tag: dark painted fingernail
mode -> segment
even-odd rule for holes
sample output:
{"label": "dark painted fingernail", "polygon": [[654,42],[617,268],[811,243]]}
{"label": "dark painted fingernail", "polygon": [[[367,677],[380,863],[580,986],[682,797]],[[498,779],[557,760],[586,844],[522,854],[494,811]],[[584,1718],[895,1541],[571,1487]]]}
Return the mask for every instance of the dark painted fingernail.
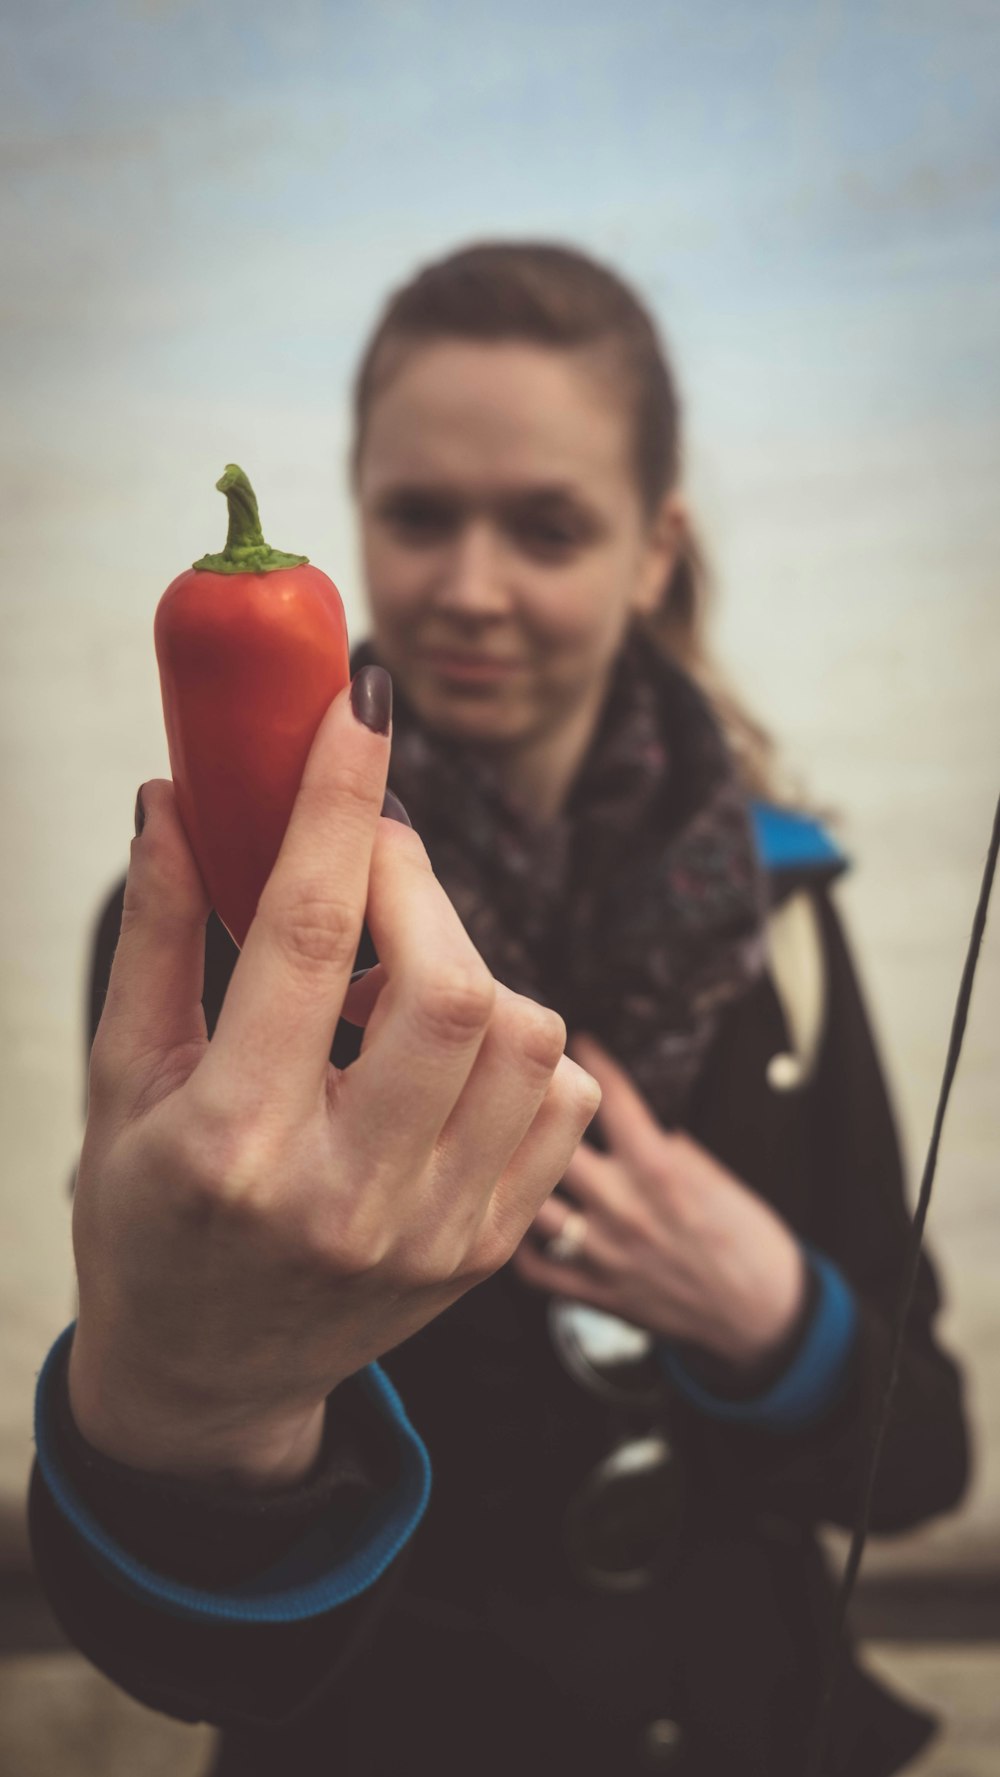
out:
{"label": "dark painted fingernail", "polygon": [[412,828],[412,822],[402,802],[391,790],[387,789],[380,815]]}
{"label": "dark painted fingernail", "polygon": [[145,824],[146,814],[142,793],[144,786],[140,786],[136,798],[134,818],[135,824],[135,833],[137,837],[141,835]]}
{"label": "dark painted fingernail", "polygon": [[351,688],[351,703],[356,718],[371,731],[384,735],[389,732],[392,713],[392,683],[390,675],[384,668],[372,665],[362,668],[354,678]]}

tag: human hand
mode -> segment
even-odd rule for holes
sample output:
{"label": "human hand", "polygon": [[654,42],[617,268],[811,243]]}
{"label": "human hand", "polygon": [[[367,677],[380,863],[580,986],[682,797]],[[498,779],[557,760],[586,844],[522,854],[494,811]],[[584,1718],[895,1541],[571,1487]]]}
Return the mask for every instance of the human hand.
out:
{"label": "human hand", "polygon": [[[603,1088],[600,1121],[610,1149],[606,1155],[582,1141],[562,1178],[573,1204],[554,1197],[543,1203],[514,1260],[518,1273],[532,1286],[600,1308],[669,1340],[694,1343],[733,1363],[752,1366],[783,1342],[801,1310],[806,1286],[806,1263],[799,1243],[779,1215],[689,1135],[663,1130],[626,1074],[594,1039],[581,1037],[570,1042],[570,1051]],[[559,1235],[576,1251],[559,1262],[546,1254],[546,1244]]]}
{"label": "human hand", "polygon": [[[594,1082],[563,1054],[566,1028],[556,1014],[495,984],[436,879],[416,832],[380,816],[391,743],[355,718],[347,690],[333,702],[316,737],[287,833],[237,964],[210,1044],[201,1003],[207,898],[166,781],[144,786],[145,827],[133,846],[121,934],[91,1064],[90,1108],[75,1192],[74,1236],[80,1307],[69,1367],[70,1403],[81,1432],[100,1450],[135,1467],[194,1478],[222,1477],[255,1486],[290,1484],[307,1472],[319,1448],[326,1395],[343,1379],[406,1337],[505,1261],[569,1159],[600,1098]],[[367,1026],[358,1061],[341,1073],[327,1059],[342,1009]],[[380,957],[380,991],[349,981],[365,916]]]}

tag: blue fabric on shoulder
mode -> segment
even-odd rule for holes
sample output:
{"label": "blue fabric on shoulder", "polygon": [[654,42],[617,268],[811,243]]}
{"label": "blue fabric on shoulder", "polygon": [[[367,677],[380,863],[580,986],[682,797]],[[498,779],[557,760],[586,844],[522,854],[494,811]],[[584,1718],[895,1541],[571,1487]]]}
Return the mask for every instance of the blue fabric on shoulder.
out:
{"label": "blue fabric on shoulder", "polygon": [[847,867],[848,859],[818,820],[786,807],[761,801],[753,801],[750,805],[751,820],[759,857],[765,868],[771,872],[794,871],[818,871],[824,874],[837,873]]}
{"label": "blue fabric on shoulder", "polygon": [[426,1448],[410,1423],[394,1386],[376,1363],[359,1373],[361,1381],[395,1432],[400,1454],[400,1476],[392,1492],[376,1505],[360,1527],[354,1548],[335,1550],[327,1527],[321,1524],[273,1566],[232,1588],[209,1591],[167,1579],[132,1557],[102,1527],[61,1472],[53,1452],[48,1400],[53,1375],[74,1332],[73,1324],[60,1335],[41,1369],[36,1395],[35,1436],[38,1463],[50,1494],[106,1575],[136,1599],[153,1608],[199,1621],[270,1624],[296,1621],[324,1614],[364,1592],[381,1576],[411,1536],[426,1509],[432,1473]]}
{"label": "blue fabric on shoulder", "polygon": [[750,1399],[730,1400],[715,1396],[694,1379],[668,1343],[657,1346],[661,1362],[677,1391],[711,1417],[779,1433],[793,1433],[810,1427],[822,1418],[839,1397],[847,1377],[849,1361],[857,1334],[858,1314],[854,1293],[838,1268],[828,1258],[810,1247],[804,1248],[819,1280],[819,1295],[801,1346],[788,1368],[764,1394]]}

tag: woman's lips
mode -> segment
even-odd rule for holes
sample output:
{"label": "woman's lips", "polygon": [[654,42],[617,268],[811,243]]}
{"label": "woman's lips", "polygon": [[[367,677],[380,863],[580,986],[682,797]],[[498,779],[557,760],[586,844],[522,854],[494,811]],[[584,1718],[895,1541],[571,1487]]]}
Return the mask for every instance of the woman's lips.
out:
{"label": "woman's lips", "polygon": [[446,651],[433,650],[424,652],[423,658],[434,670],[444,677],[474,682],[487,682],[508,677],[520,669],[519,661],[480,655],[454,653]]}

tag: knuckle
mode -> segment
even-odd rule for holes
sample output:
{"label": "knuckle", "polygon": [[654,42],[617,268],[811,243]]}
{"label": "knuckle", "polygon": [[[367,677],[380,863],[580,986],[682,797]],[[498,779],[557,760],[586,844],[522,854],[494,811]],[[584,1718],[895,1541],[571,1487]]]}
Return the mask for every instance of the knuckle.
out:
{"label": "knuckle", "polygon": [[488,1281],[505,1262],[508,1254],[494,1263],[487,1253],[478,1251],[468,1258],[463,1266],[460,1279],[462,1290],[477,1288]]}
{"label": "knuckle", "polygon": [[342,1281],[360,1281],[384,1269],[391,1261],[393,1239],[383,1217],[374,1217],[360,1205],[357,1214],[339,1217],[335,1230],[326,1229],[318,1238],[318,1249],[330,1274]]}
{"label": "knuckle", "polygon": [[681,1130],[659,1130],[658,1135],[658,1148],[662,1169],[678,1180],[683,1181],[703,1173],[704,1167],[703,1152],[689,1135]]}
{"label": "knuckle", "polygon": [[552,1074],[558,1066],[565,1049],[567,1038],[566,1024],[560,1015],[551,1009],[528,1000],[521,1000],[516,1006],[513,1020],[515,1036],[520,1052],[532,1063],[548,1074]]}
{"label": "knuckle", "polygon": [[689,1176],[688,1154],[684,1145],[686,1138],[677,1132],[658,1128],[650,1132],[646,1156],[648,1165],[655,1174],[658,1185],[665,1185],[669,1188],[683,1187]]}
{"label": "knuckle", "polygon": [[266,891],[261,903],[261,909],[281,951],[294,967],[342,968],[353,963],[360,936],[360,922],[350,907],[332,891],[328,881],[299,883],[293,892],[285,891],[280,898],[269,899]]}
{"label": "knuckle", "polygon": [[644,1250],[648,1247],[650,1239],[650,1217],[643,1202],[629,1197],[616,1202],[609,1219],[613,1223],[618,1240],[629,1249]]}
{"label": "knuckle", "polygon": [[553,1085],[558,1084],[567,1120],[579,1124],[581,1131],[587,1127],[599,1109],[602,1099],[602,1091],[596,1080],[570,1058],[564,1056],[558,1067]]}
{"label": "knuckle", "polygon": [[266,1132],[251,1120],[234,1120],[218,1102],[203,1104],[193,1099],[183,1120],[172,1127],[165,1138],[170,1153],[166,1163],[184,1198],[194,1207],[214,1207],[220,1210],[262,1211],[273,1190],[275,1179],[280,1176],[280,1161]]}
{"label": "knuckle", "polygon": [[706,1213],[701,1194],[688,1188],[687,1182],[676,1175],[669,1175],[658,1180],[657,1193],[660,1203],[668,1214],[672,1225],[690,1236],[700,1238],[702,1233],[710,1224],[710,1218]]}
{"label": "knuckle", "polygon": [[421,1017],[439,1041],[462,1043],[485,1031],[492,1015],[496,993],[494,981],[487,968],[477,956],[466,962],[454,962],[444,971],[438,971],[419,994]]}
{"label": "knuckle", "polygon": [[343,1235],[316,1239],[313,1249],[318,1268],[334,1282],[341,1285],[359,1284],[372,1277],[383,1268],[386,1252],[376,1243],[368,1244]]}
{"label": "knuckle", "polygon": [[516,1250],[524,1231],[519,1224],[510,1223],[505,1227],[496,1224],[485,1232],[471,1258],[471,1269],[475,1283],[484,1282],[507,1264]]}
{"label": "knuckle", "polygon": [[443,1291],[452,1296],[467,1288],[471,1280],[470,1255],[479,1233],[470,1229],[466,1216],[457,1217],[446,1211],[436,1227],[411,1230],[407,1238],[399,1244],[394,1255],[394,1268],[404,1288],[418,1293]]}
{"label": "knuckle", "polygon": [[203,1231],[216,1222],[227,1206],[219,1186],[218,1174],[211,1155],[196,1143],[188,1131],[171,1127],[151,1131],[147,1142],[146,1162],[151,1172],[157,1179],[162,1197],[180,1226]]}
{"label": "knuckle", "polygon": [[536,1200],[543,1200],[551,1183],[547,1180],[545,1192],[540,1188],[534,1195],[530,1204],[518,1198],[511,1199],[505,1192],[498,1192],[494,1198],[489,1212],[471,1256],[471,1264],[478,1282],[485,1281],[509,1262],[519,1247],[538,1204]]}
{"label": "knuckle", "polygon": [[329,823],[331,808],[335,803],[338,823],[360,817],[369,819],[381,801],[382,791],[376,784],[369,767],[362,760],[341,757],[337,759],[335,771],[306,771],[297,798],[297,812],[303,816],[304,824]]}
{"label": "knuckle", "polygon": [[452,1284],[463,1270],[462,1257],[441,1247],[433,1250],[418,1247],[411,1249],[400,1258],[398,1280],[401,1287],[408,1292],[422,1293],[439,1289]]}

